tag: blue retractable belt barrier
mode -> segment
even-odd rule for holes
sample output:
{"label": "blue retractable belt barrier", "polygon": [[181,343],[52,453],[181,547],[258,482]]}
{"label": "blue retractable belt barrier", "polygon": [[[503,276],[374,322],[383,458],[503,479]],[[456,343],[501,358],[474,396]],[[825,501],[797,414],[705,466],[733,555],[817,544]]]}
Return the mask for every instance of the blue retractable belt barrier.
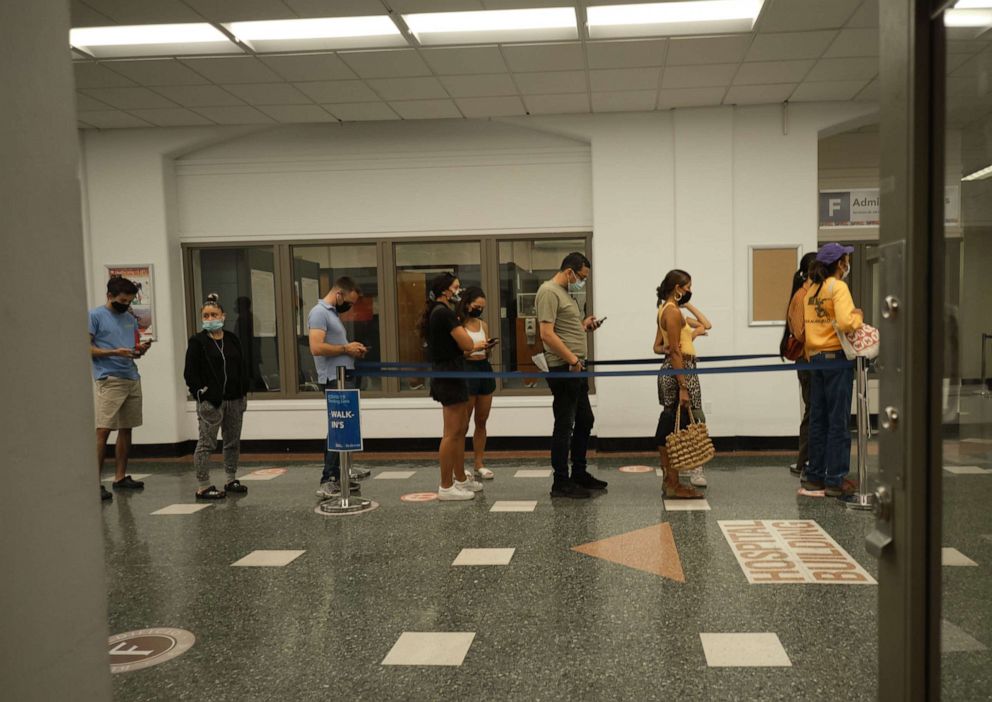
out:
{"label": "blue retractable belt barrier", "polygon": [[[432,367],[430,363],[422,362],[402,362],[388,361],[384,362],[366,361],[358,361],[358,369],[385,369],[389,368],[398,369],[414,369],[423,368],[428,369]],[[618,359],[600,360],[590,359],[585,362],[586,366],[601,365],[652,365],[664,362],[664,355],[653,358],[639,359]],[[707,356],[697,358],[697,362],[718,362],[743,360],[780,358],[779,354],[743,354],[739,355]]]}

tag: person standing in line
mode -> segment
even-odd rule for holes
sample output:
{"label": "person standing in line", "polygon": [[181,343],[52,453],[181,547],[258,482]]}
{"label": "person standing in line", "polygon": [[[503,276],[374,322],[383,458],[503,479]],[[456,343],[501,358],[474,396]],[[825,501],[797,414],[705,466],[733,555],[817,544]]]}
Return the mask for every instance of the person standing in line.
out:
{"label": "person standing in line", "polygon": [[[189,338],[185,359],[184,378],[189,392],[196,400],[199,437],[194,453],[194,463],[198,485],[195,495],[196,499],[217,500],[224,498],[228,493],[245,494],[248,490],[237,478],[243,415],[246,409],[249,386],[249,371],[247,357],[236,334],[224,329],[226,317],[217,294],[211,293],[201,307],[201,331]],[[218,490],[209,480],[209,460],[211,451],[215,448],[218,430],[221,432],[226,480],[223,490]]]}
{"label": "person standing in line", "polygon": [[[351,277],[343,276],[335,280],[332,288],[310,311],[307,322],[309,333],[309,346],[318,374],[318,380],[323,390],[337,389],[337,369],[342,366],[351,371],[355,368],[355,359],[364,357],[367,352],[365,345],[355,341],[349,342],[346,329],[339,316],[349,311],[361,296],[361,290]],[[327,450],[325,442],[324,453],[324,466],[316,496],[326,499],[339,496],[341,492],[340,481],[340,453]],[[356,480],[369,476],[369,470],[353,468],[349,476]],[[351,492],[360,492],[360,486],[355,482],[351,482]],[[345,381],[348,388],[356,387],[354,379],[350,378]]]}
{"label": "person standing in line", "polygon": [[[464,469],[465,446],[468,424],[469,398],[467,381],[461,378],[430,378],[430,396],[442,405],[443,433],[439,449],[440,484],[438,490],[438,499],[444,501],[473,500],[475,493],[483,489],[482,484],[467,475]],[[453,274],[445,272],[435,277],[430,283],[426,305],[418,324],[418,330],[428,349],[433,371],[465,371],[465,355],[489,348],[486,341],[473,341],[466,329],[458,320],[451,306],[460,301],[460,282]]]}
{"label": "person standing in line", "polygon": [[[470,287],[461,293],[461,300],[458,305],[457,317],[476,346],[484,342],[487,348],[465,352],[465,370],[479,372],[492,372],[493,368],[489,360],[489,332],[487,324],[481,319],[486,305],[486,298],[483,290],[478,287]],[[490,414],[496,383],[494,378],[470,378],[467,383],[469,396],[468,417],[470,422],[474,416],[475,429],[473,435],[474,468],[473,477],[485,480],[492,480],[495,474],[483,464],[487,437],[487,421]]]}
{"label": "person standing in line", "polygon": [[[785,360],[790,337],[804,346],[805,334],[805,319],[804,310],[806,298],[811,285],[809,274],[812,265],[816,258],[816,252],[810,252],[802,257],[799,268],[794,275],[791,295],[786,317],[787,321],[780,344],[780,356]],[[789,467],[793,475],[801,476],[807,465],[809,457],[810,370],[796,370],[800,386],[803,408],[803,413],[800,426],[797,462]],[[800,363],[806,361],[805,348],[803,354],[796,362]]]}
{"label": "person standing in line", "polygon": [[[689,303],[692,293],[692,278],[685,270],[673,269],[667,273],[657,291],[658,308],[654,352],[666,354],[662,369],[696,369],[696,354],[693,339],[706,333],[712,326],[707,318]],[[707,483],[700,467],[692,471],[690,482],[694,487],[681,485],[679,471],[669,466],[666,444],[667,437],[675,430],[676,412],[680,412],[679,422],[683,427],[694,418],[698,421],[705,421],[701,397],[701,389],[698,374],[658,375],[658,395],[662,407],[656,431],[656,441],[664,474],[663,494],[666,499],[698,499],[704,496],[695,487],[706,487]],[[697,323],[695,329],[681,312],[683,307],[692,314]]]}
{"label": "person standing in line", "polygon": [[[142,425],[142,398],[140,377],[134,360],[143,356],[150,349],[151,341],[139,341],[138,321],[129,309],[137,293],[137,285],[125,278],[116,275],[107,282],[106,304],[89,311],[90,350],[95,384],[95,411],[98,476],[102,475],[106,443],[110,433],[116,430],[114,489],[143,489],[144,483],[126,474],[133,429]],[[112,500],[111,494],[101,483],[100,492],[102,500]]]}
{"label": "person standing in line", "polygon": [[[547,381],[553,395],[554,426],[552,435],[551,458],[554,474],[551,497],[590,498],[593,490],[604,490],[608,483],[589,475],[587,468],[587,448],[595,418],[590,405],[588,379],[571,375],[583,371],[587,353],[587,334],[603,324],[593,316],[583,317],[577,302],[569,293],[581,291],[587,283],[591,266],[587,257],[578,252],[572,252],[563,259],[559,272],[539,287],[535,302],[541,339],[550,374]],[[571,455],[571,475],[568,469]]]}
{"label": "person standing in line", "polygon": [[862,327],[864,313],[855,307],[846,279],[851,271],[850,256],[855,249],[835,243],[827,243],[820,248],[810,273],[811,286],[805,305],[805,352],[813,367],[810,383],[809,461],[801,485],[807,490],[815,491],[824,490],[829,497],[843,497],[854,493],[854,484],[844,478],[850,470],[851,439],[850,424],[854,371],[851,363],[840,368],[818,369],[817,365],[846,359],[837,331],[848,333]]}

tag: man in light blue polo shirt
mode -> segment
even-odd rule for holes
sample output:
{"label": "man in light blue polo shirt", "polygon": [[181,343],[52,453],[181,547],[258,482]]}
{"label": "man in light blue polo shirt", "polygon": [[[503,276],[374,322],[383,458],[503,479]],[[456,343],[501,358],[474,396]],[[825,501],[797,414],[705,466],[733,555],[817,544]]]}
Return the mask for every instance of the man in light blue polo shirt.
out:
{"label": "man in light blue polo shirt", "polygon": [[[345,327],[339,316],[346,312],[360,299],[361,291],[350,277],[341,277],[336,280],[330,291],[313,307],[308,316],[309,344],[318,374],[318,380],[324,390],[337,388],[337,369],[342,366],[352,370],[355,365],[355,359],[364,357],[367,350],[362,343],[348,341]],[[317,495],[322,498],[330,498],[340,495],[340,453],[328,451],[325,444],[324,468]],[[352,478],[368,477],[370,471],[352,468]],[[358,485],[352,482],[352,490],[358,492]],[[355,387],[352,379],[347,386]]]}

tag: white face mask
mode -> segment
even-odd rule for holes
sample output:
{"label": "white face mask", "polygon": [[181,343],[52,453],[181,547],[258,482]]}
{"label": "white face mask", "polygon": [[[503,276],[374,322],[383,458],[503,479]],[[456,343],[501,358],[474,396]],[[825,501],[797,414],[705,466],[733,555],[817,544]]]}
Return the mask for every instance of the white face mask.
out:
{"label": "white face mask", "polygon": [[569,292],[575,293],[582,292],[586,284],[586,280],[579,278],[578,274],[575,273],[569,269],[576,277],[576,282],[568,282],[568,288]]}
{"label": "white face mask", "polygon": [[844,270],[842,274],[842,280],[846,280],[849,276],[850,275],[852,266],[849,263],[846,268]]}

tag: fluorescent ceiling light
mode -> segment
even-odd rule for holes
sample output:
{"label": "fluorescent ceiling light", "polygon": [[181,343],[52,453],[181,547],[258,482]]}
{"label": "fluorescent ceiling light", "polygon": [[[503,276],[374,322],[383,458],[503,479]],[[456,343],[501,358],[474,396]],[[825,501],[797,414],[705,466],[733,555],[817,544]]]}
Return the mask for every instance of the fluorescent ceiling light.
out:
{"label": "fluorescent ceiling light", "polygon": [[692,0],[660,3],[602,6],[587,7],[587,24],[590,38],[596,39],[630,37],[751,32],[765,0]]}
{"label": "fluorescent ceiling light", "polygon": [[108,58],[150,56],[196,55],[226,53],[241,53],[239,49],[224,33],[207,23],[192,23],[80,28],[70,29],[70,45],[98,58]]}
{"label": "fluorescent ceiling light", "polygon": [[992,9],[992,0],[959,0],[955,5],[955,9]]}
{"label": "fluorescent ceiling light", "polygon": [[974,181],[989,178],[992,174],[992,165],[989,165],[966,176],[961,179],[963,181]]}
{"label": "fluorescent ceiling light", "polygon": [[944,12],[944,22],[946,27],[957,28],[981,28],[992,25],[992,10],[976,10],[968,9],[966,10],[955,9]]}
{"label": "fluorescent ceiling light", "polygon": [[394,23],[387,15],[374,16],[238,22],[224,24],[239,40],[260,52],[271,52],[309,50],[325,50],[408,46],[407,41]]}
{"label": "fluorescent ceiling light", "polygon": [[497,43],[539,41],[573,40],[578,38],[577,20],[574,8],[569,7],[510,10],[449,12],[402,15],[404,21],[421,44],[428,45],[444,44]]}

